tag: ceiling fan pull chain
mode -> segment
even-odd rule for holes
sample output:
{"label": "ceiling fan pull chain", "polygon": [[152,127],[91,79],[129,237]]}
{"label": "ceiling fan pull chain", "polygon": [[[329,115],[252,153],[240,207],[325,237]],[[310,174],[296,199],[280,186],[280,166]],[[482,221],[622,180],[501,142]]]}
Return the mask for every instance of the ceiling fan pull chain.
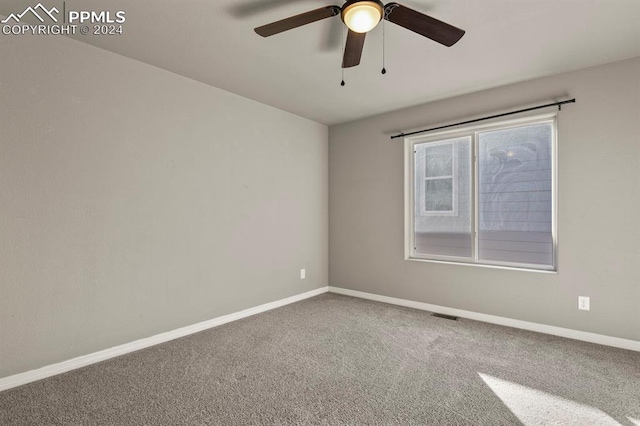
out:
{"label": "ceiling fan pull chain", "polygon": [[400,6],[396,3],[391,3],[385,6],[384,13],[384,17],[382,21],[383,42],[383,67],[381,72],[384,76],[387,72],[386,67],[386,38],[385,25],[385,21],[389,20],[391,14],[393,10]]}
{"label": "ceiling fan pull chain", "polygon": [[382,38],[383,38],[382,42],[383,58],[382,57],[383,66],[381,72],[384,76],[386,74],[387,70],[386,71],[385,60],[385,23],[383,19],[382,24]]}
{"label": "ceiling fan pull chain", "polygon": [[[341,59],[343,60],[345,49],[346,40],[347,34],[346,36],[346,32],[343,28],[343,35],[342,50],[342,54]],[[342,79],[340,84],[343,88],[345,86],[344,75],[344,64],[342,64],[341,67],[341,71]]]}

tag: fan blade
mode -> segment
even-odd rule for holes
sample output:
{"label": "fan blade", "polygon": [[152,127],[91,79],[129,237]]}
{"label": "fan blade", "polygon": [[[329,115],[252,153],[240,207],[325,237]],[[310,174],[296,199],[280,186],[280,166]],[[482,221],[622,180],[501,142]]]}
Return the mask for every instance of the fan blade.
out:
{"label": "fan blade", "polygon": [[344,52],[342,68],[347,68],[359,65],[363,49],[366,33],[357,33],[349,30],[346,42],[345,50]]}
{"label": "fan blade", "polygon": [[263,37],[267,37],[289,30],[314,22],[340,14],[340,7],[336,6],[328,6],[294,16],[275,22],[259,27],[255,28],[255,32]]}
{"label": "fan blade", "polygon": [[385,6],[385,19],[437,42],[449,47],[456,43],[465,33],[465,31],[441,21],[396,3],[390,3]]}

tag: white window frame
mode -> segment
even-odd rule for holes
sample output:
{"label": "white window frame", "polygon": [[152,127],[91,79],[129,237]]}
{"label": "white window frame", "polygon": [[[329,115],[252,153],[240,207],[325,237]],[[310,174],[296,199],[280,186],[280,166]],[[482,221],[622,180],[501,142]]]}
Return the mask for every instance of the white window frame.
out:
{"label": "white window frame", "polygon": [[[557,112],[509,120],[497,121],[484,124],[414,136],[404,137],[405,159],[405,260],[466,265],[507,269],[526,270],[540,272],[557,272],[557,254],[558,244],[557,240],[558,194],[557,171],[558,158],[557,145]],[[480,133],[527,126],[538,124],[552,124],[551,148],[552,158],[551,164],[552,192],[552,265],[531,264],[501,261],[478,260],[478,247],[479,209],[477,201],[479,197],[478,170],[478,160],[477,156]],[[415,252],[415,235],[414,230],[416,205],[415,164],[415,145],[458,138],[471,137],[471,154],[472,216],[471,232],[473,240],[471,258],[458,258],[436,255],[428,255]]]}
{"label": "white window frame", "polygon": [[[452,167],[452,174],[434,177],[427,177],[426,175],[421,179],[420,206],[420,213],[424,216],[458,216],[458,190],[457,173],[458,169],[457,162],[457,155],[454,142],[450,141],[443,141],[430,144],[432,147],[445,145],[449,145],[451,149]],[[452,210],[444,211],[436,211],[426,210],[426,201],[424,196],[426,193],[426,184],[428,180],[449,179],[449,177],[452,181]],[[425,164],[426,162],[426,152],[425,154]],[[425,172],[426,170],[426,163],[425,165]]]}

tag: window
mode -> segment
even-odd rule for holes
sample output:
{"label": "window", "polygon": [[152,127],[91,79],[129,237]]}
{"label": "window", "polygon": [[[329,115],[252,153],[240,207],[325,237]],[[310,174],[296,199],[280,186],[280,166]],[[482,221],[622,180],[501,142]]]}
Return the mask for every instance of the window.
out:
{"label": "window", "polygon": [[456,262],[547,270],[555,270],[556,227],[555,172],[555,115],[548,115],[435,134],[406,138],[407,202],[406,228],[407,258]]}
{"label": "window", "polygon": [[456,158],[455,141],[445,141],[437,143],[416,145],[416,174],[420,176],[422,186],[419,191],[420,197],[421,215],[432,216],[457,216],[457,186],[456,171],[457,167]]}

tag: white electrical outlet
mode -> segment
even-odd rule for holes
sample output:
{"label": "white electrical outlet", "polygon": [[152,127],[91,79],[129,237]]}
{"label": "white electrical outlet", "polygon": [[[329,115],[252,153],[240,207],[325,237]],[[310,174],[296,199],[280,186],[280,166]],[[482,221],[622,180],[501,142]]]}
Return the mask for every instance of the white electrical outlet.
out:
{"label": "white electrical outlet", "polygon": [[300,277],[301,279],[305,279],[306,277],[306,271],[305,269],[301,269],[300,272]]}
{"label": "white electrical outlet", "polygon": [[590,309],[590,298],[585,296],[579,296],[578,299],[578,309],[580,310],[584,310],[589,311]]}

